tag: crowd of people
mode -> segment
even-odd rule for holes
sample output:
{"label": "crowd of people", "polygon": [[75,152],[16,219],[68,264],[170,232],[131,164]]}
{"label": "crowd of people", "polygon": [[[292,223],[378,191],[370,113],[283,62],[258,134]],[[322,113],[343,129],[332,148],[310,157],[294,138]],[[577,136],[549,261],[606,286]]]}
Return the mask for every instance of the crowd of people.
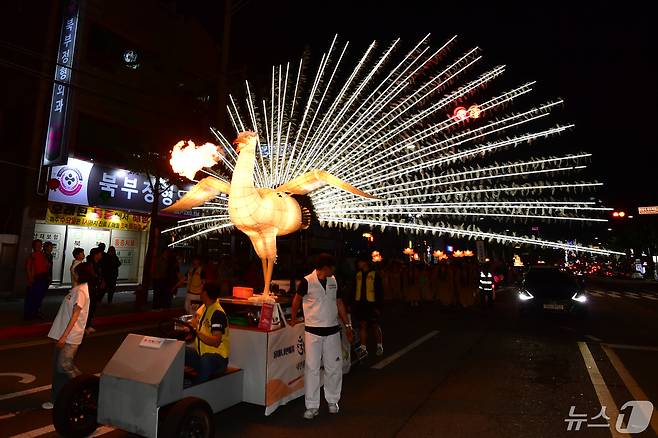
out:
{"label": "crowd of people", "polygon": [[[86,261],[91,268],[92,274],[88,282],[89,286],[90,306],[87,324],[87,333],[94,332],[93,319],[97,307],[107,293],[108,303],[112,303],[116,288],[121,262],[117,256],[115,247],[111,246],[105,252],[106,246],[103,242],[91,250],[85,258],[85,249],[76,247],[72,252],[73,260],[70,267],[71,281],[73,288],[80,283],[77,267]],[[35,239],[32,243],[32,252],[28,258],[26,264],[27,289],[24,302],[24,320],[45,319],[41,309],[42,302],[52,282],[53,272],[53,245],[50,241],[44,243],[39,239]]]}

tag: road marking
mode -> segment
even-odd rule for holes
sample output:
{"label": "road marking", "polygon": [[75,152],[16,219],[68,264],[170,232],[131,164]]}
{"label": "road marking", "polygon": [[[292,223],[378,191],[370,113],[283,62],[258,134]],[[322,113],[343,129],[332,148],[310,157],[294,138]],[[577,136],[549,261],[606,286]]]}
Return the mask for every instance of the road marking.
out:
{"label": "road marking", "polygon": [[[36,393],[44,391],[51,389],[52,385],[46,385],[38,387],[12,393],[4,394],[0,395],[0,401],[6,400]],[[95,376],[100,376],[100,373],[96,373]]]}
{"label": "road marking", "polygon": [[604,296],[604,293],[596,291],[590,291],[587,293],[591,296],[601,297]]}
{"label": "road marking", "polygon": [[658,301],[658,297],[655,296],[657,295],[646,293],[641,293],[642,297],[651,300]]}
{"label": "road marking", "polygon": [[626,292],[625,295],[633,299],[639,299],[640,297],[640,295],[636,293],[632,292]]}
{"label": "road marking", "polygon": [[18,414],[16,413],[11,413],[3,415],[0,416],[0,420],[3,420],[15,417]]}
{"label": "road marking", "polygon": [[410,344],[406,347],[400,350],[388,357],[382,360],[370,368],[374,369],[378,369],[379,370],[383,368],[426,341],[437,335],[439,333],[436,329]]}
{"label": "road marking", "polygon": [[12,376],[13,377],[18,377],[20,378],[19,383],[26,384],[32,383],[32,382],[36,380],[36,378],[34,375],[25,373],[21,373],[3,372],[4,373],[0,373],[0,377]]}
{"label": "road marking", "polygon": [[649,351],[658,352],[658,347],[650,346],[633,345],[623,344],[611,344],[607,343],[605,344],[601,344],[610,348],[619,349],[623,349],[643,351]]}
{"label": "road marking", "polygon": [[113,427],[107,426],[100,426],[91,436],[90,434],[90,438],[93,437],[100,436],[111,432],[117,430]]}
{"label": "road marking", "polygon": [[37,437],[51,433],[55,431],[54,427],[51,423],[51,425],[32,430],[27,432],[11,436],[8,438],[32,438]]}
{"label": "road marking", "polygon": [[[49,344],[54,344],[54,340],[49,338],[45,338],[36,340],[13,344],[0,345],[0,351],[4,351]],[[137,330],[141,330],[158,326],[156,324],[151,324],[147,325],[141,325],[137,326],[111,330],[102,330],[90,335],[85,335],[85,338],[91,338],[117,334]]]}
{"label": "road marking", "polygon": [[[578,341],[578,346],[586,366],[587,371],[596,393],[601,406],[605,406],[608,415],[612,418],[617,418],[619,414],[617,407],[611,394],[586,343]],[[619,433],[611,423],[610,428],[610,432],[613,438],[618,437],[628,437],[631,435]]]}
{"label": "road marking", "polygon": [[[43,427],[19,434],[11,436],[9,438],[33,438],[45,435],[56,431],[54,427],[51,423],[51,425]],[[89,435],[89,438],[104,435],[111,432],[116,430],[115,428],[108,426],[101,426],[95,430],[93,434]]]}
{"label": "road marking", "polygon": [[602,340],[600,338],[590,335],[584,335],[586,338],[595,342],[601,342]]}
{"label": "road marking", "polygon": [[[610,347],[603,345],[602,348],[608,357],[608,358],[629,391],[635,400],[649,400],[645,392],[644,392],[625,366],[619,357]],[[658,436],[658,415],[652,415],[650,422],[652,428]]]}
{"label": "road marking", "polygon": [[618,292],[610,291],[609,293],[608,291],[608,296],[610,296],[616,298],[621,298],[621,296]]}
{"label": "road marking", "polygon": [[37,387],[25,390],[7,394],[0,395],[0,401],[6,400],[32,394],[52,389],[51,388],[51,385],[45,385],[43,386]]}

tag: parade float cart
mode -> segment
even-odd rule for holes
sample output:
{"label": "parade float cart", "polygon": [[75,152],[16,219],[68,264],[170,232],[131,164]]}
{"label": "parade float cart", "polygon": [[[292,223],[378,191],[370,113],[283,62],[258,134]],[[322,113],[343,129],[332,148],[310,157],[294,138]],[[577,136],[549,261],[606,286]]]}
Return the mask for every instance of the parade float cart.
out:
{"label": "parade float cart", "polygon": [[[304,390],[304,364],[303,323],[291,326],[286,322],[282,305],[274,299],[262,300],[256,296],[249,299],[221,299],[222,306],[236,315],[229,329],[231,349],[229,366],[226,371],[201,384],[187,386],[185,377],[184,350],[187,339],[180,340],[169,337],[153,337],[136,334],[128,334],[99,376],[81,375],[68,382],[58,395],[53,412],[53,421],[56,429],[62,436],[79,437],[89,436],[99,425],[106,425],[147,437],[178,437],[187,436],[214,437],[214,414],[243,401],[263,406],[267,416],[279,406],[302,395]],[[185,317],[173,321],[174,331],[184,334],[194,330]],[[252,315],[252,320],[240,319],[241,315]],[[187,331],[175,330],[187,326]]]}
{"label": "parade float cart", "polygon": [[279,406],[302,395],[304,391],[303,375],[304,371],[304,323],[291,326],[286,322],[290,312],[290,301],[286,298],[264,301],[258,296],[254,296],[249,299],[221,298],[220,302],[231,320],[230,333],[231,351],[230,364],[244,370],[243,401],[264,406],[267,416]]}

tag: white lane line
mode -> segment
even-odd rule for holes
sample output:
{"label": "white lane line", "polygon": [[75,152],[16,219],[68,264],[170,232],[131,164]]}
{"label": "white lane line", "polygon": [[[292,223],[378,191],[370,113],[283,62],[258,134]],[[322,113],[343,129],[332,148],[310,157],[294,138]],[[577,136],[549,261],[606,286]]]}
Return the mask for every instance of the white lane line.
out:
{"label": "white lane line", "polygon": [[[617,407],[611,394],[586,343],[578,341],[578,346],[586,366],[587,371],[596,393],[601,406],[605,406],[607,414],[611,418],[617,418],[619,414]],[[616,428],[611,423],[610,432],[613,438],[620,437],[629,437],[630,435],[617,432]]]}
{"label": "white lane line", "polygon": [[415,341],[404,348],[400,350],[388,357],[375,364],[370,368],[380,370],[410,351],[435,336],[439,333],[436,329]]}
{"label": "white lane line", "polygon": [[[8,437],[10,438],[33,438],[49,434],[55,432],[55,427],[51,424],[51,425],[43,427],[19,434]],[[102,426],[97,428],[95,432],[87,437],[90,438],[104,435],[116,430],[115,428],[108,426]]]}
{"label": "white lane line", "polygon": [[602,340],[600,338],[590,335],[585,334],[584,337],[592,341],[597,342],[601,342]]}
{"label": "white lane line", "polygon": [[90,434],[90,438],[93,437],[104,435],[111,432],[117,430],[113,427],[107,426],[100,426],[91,436]]}
{"label": "white lane line", "polygon": [[630,350],[647,351],[658,352],[658,347],[650,346],[633,345],[623,344],[613,344],[605,343],[607,344],[602,344],[602,345],[615,349],[625,349]]}
{"label": "white lane line", "polygon": [[53,425],[46,426],[23,433],[11,436],[8,438],[32,438],[37,437],[51,433],[55,431],[55,429]]}
{"label": "white lane line", "polygon": [[[0,401],[6,400],[36,393],[44,391],[51,389],[52,385],[46,385],[42,386],[29,389],[12,393],[4,394],[0,395]],[[100,376],[100,373],[96,373],[95,376]]]}
{"label": "white lane line", "polygon": [[608,292],[608,296],[610,296],[616,298],[621,298],[621,296],[618,292],[614,292],[610,291],[612,292]]}
{"label": "white lane line", "polygon": [[[629,391],[635,400],[649,400],[646,394],[639,385],[622,362],[618,355],[608,346],[603,345],[602,348],[608,357],[608,358]],[[650,424],[657,436],[658,434],[658,415],[652,415],[650,422]]]}
{"label": "white lane line", "polygon": [[46,385],[38,387],[12,393],[4,394],[0,395],[0,401],[6,400],[23,396],[44,391],[51,389],[51,385]]}
{"label": "white lane line", "polygon": [[640,295],[636,293],[632,292],[626,292],[625,295],[633,299],[639,299],[640,297]]}
{"label": "white lane line", "polygon": [[654,294],[645,293],[641,293],[642,297],[651,300],[658,301],[658,297]]}
{"label": "white lane line", "polygon": [[17,417],[17,413],[8,413],[10,414],[0,415],[0,420],[3,420],[15,417],[16,415]]}
{"label": "white lane line", "polygon": [[601,292],[595,291],[590,291],[589,290],[588,295],[593,296],[599,297],[603,297],[605,295]]}

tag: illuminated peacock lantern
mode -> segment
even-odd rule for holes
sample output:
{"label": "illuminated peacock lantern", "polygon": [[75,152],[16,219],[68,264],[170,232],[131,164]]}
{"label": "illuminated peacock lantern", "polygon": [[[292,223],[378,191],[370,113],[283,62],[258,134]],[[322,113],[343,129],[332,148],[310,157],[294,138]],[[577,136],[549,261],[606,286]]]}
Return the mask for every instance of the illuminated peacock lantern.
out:
{"label": "illuminated peacock lantern", "polygon": [[[535,156],[540,143],[573,127],[551,123],[550,114],[562,104],[561,100],[528,106],[526,102],[536,83],[530,82],[500,90],[494,85],[506,69],[502,65],[478,72],[482,57],[478,48],[457,52],[455,36],[434,50],[427,36],[408,50],[400,52],[400,39],[380,49],[374,41],[348,68],[348,43],[339,46],[336,37],[321,59],[311,83],[303,88],[304,62],[273,67],[270,94],[258,102],[247,83],[244,99],[238,101],[231,95],[227,111],[237,134],[234,148],[219,131],[211,129],[221,145],[180,143],[172,150],[171,168],[192,180],[199,171],[208,174],[167,211],[202,209],[202,216],[183,220],[169,231],[183,231],[171,245],[234,226],[248,235],[263,265],[265,290],[268,294],[276,252],[276,236],[289,234],[309,225],[311,210],[321,225],[350,227],[367,226],[479,239],[604,254],[612,251],[517,235],[501,230],[482,230],[478,226],[485,219],[488,226],[506,228],[509,221],[556,221],[589,222],[606,220],[590,216],[608,211],[582,194],[601,183],[573,180],[591,155],[582,151],[563,155]],[[300,206],[296,196],[305,195],[308,205]],[[515,113],[510,110],[516,103],[521,109]]]}

